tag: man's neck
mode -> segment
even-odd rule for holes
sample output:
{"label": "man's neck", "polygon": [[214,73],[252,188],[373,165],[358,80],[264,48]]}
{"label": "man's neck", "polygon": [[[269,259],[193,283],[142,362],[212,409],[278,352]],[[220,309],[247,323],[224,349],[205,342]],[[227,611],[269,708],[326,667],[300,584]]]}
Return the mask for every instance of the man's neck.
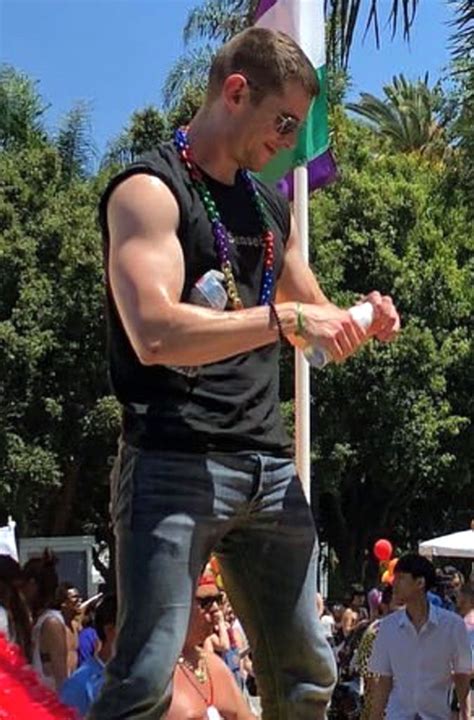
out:
{"label": "man's neck", "polygon": [[406,608],[406,612],[410,620],[417,630],[420,630],[427,620],[429,615],[429,603],[425,595],[416,598],[407,603]]}
{"label": "man's neck", "polygon": [[186,643],[185,644],[182,651],[182,655],[184,659],[194,666],[196,666],[202,656],[203,651],[199,643],[191,641]]}
{"label": "man's neck", "polygon": [[196,164],[211,177],[225,184],[233,185],[238,166],[227,150],[227,140],[222,129],[222,123],[213,115],[211,110],[203,108],[198,113],[191,123],[188,134],[189,142]]}
{"label": "man's neck", "polygon": [[64,621],[67,627],[73,629],[73,624],[74,616],[70,615],[67,612],[61,611]]}

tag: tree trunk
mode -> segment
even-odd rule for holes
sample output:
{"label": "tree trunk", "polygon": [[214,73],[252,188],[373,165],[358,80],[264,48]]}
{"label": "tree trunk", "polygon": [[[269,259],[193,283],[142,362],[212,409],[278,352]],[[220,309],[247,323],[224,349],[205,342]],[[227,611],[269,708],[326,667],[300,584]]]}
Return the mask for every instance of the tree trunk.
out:
{"label": "tree trunk", "polygon": [[62,485],[58,495],[54,503],[50,517],[49,530],[49,535],[56,536],[67,535],[71,533],[72,527],[73,506],[76,498],[80,467],[79,463],[72,463],[67,465],[64,471],[64,477]]}

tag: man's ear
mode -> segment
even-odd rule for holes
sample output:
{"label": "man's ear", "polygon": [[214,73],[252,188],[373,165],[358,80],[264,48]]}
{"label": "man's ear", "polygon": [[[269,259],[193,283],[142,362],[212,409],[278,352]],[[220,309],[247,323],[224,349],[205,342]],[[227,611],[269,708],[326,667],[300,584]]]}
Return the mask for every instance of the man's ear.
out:
{"label": "man's ear", "polygon": [[248,84],[246,79],[241,73],[233,73],[226,78],[222,87],[222,96],[225,102],[228,107],[234,107],[240,104],[244,98],[249,92]]}
{"label": "man's ear", "polygon": [[426,581],[424,577],[418,577],[417,579],[416,577],[416,582],[419,588],[424,591],[426,592]]}

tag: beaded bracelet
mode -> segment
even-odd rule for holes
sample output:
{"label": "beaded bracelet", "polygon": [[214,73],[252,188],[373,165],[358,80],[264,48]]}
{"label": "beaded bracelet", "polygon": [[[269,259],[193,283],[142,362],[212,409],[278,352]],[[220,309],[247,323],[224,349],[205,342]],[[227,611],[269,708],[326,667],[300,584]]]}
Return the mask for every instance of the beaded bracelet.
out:
{"label": "beaded bracelet", "polygon": [[270,317],[274,317],[273,318],[278,329],[279,337],[282,342],[285,340],[285,336],[283,332],[281,321],[276,310],[275,306],[273,302],[269,302]]}
{"label": "beaded bracelet", "polygon": [[305,319],[302,308],[300,303],[296,303],[296,325],[295,336],[303,336],[305,332],[306,328],[306,324]]}

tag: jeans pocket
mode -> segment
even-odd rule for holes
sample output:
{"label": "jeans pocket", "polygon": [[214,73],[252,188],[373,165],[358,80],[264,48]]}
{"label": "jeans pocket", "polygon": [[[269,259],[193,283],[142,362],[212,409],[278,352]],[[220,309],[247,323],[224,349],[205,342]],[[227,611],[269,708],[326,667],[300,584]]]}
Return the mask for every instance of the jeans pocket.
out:
{"label": "jeans pocket", "polygon": [[124,445],[121,445],[110,476],[110,513],[113,526],[121,525],[129,528],[131,525],[134,484],[134,477],[138,454],[136,450]]}

